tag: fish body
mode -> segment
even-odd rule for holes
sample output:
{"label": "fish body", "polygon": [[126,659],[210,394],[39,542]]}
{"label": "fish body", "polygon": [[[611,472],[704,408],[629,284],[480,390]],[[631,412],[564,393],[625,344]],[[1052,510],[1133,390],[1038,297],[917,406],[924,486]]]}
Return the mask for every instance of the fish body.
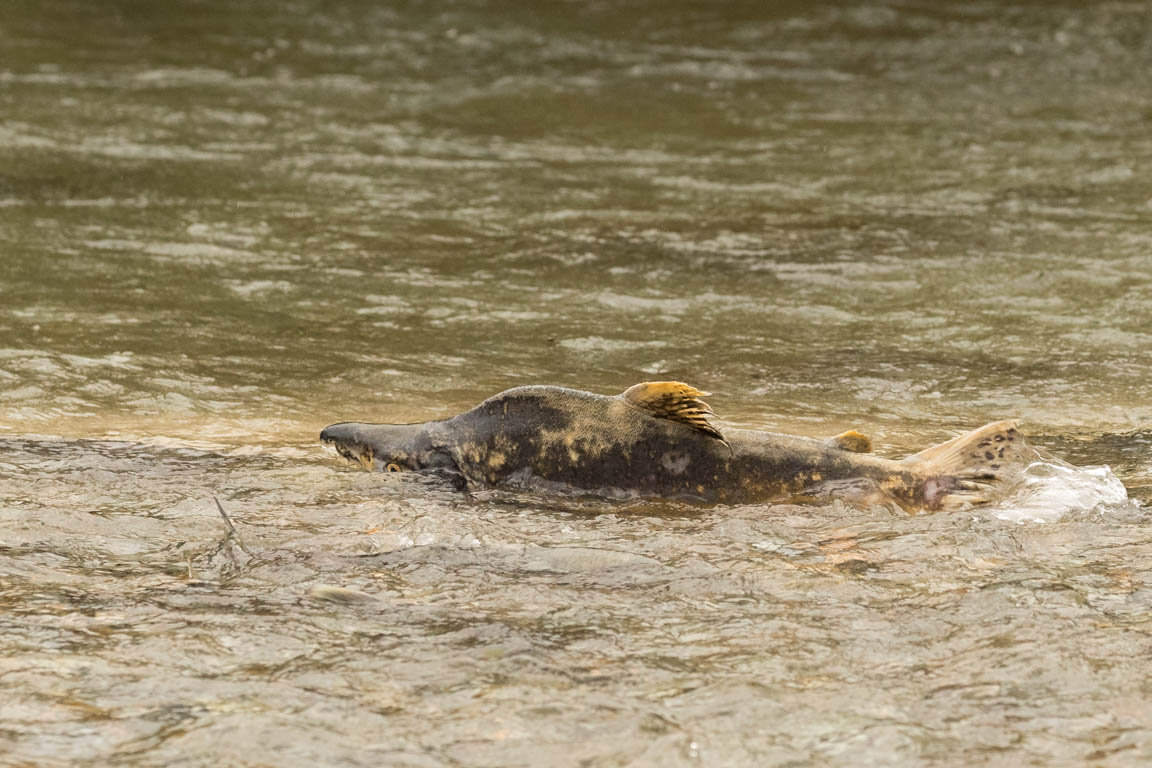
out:
{"label": "fish body", "polygon": [[645,382],[615,397],[553,386],[529,386],[510,389],[453,418],[416,424],[396,425],[344,422],[325,428],[321,440],[334,445],[341,454],[372,469],[437,473],[467,488],[501,488],[618,498],[676,499],[706,503],[745,503],[833,495],[859,501],[889,499],[907,508],[941,508],[986,501],[1020,465],[1027,450],[1014,422],[997,422],[901,461],[871,455],[869,440],[855,431],[823,439],[717,426],[710,407],[701,399],[707,394],[680,382]]}

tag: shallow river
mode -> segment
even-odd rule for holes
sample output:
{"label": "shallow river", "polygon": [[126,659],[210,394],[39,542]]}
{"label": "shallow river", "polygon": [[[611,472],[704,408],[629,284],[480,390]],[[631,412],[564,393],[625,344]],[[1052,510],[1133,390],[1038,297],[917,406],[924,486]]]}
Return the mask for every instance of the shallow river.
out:
{"label": "shallow river", "polygon": [[[894,766],[1149,765],[1152,756],[1152,190],[1152,13],[1146,3],[697,3],[377,3],[7,0],[0,16],[0,740],[0,764],[50,766]],[[902,456],[994,419],[1020,417],[1033,441],[1078,467],[1042,465],[1029,486],[998,506],[935,516],[841,505],[707,507],[468,494],[348,467],[318,445],[317,432],[333,420],[410,421],[450,416],[511,385],[548,382],[613,394],[645,379],[681,379],[705,389],[727,423],[815,436],[861,429],[885,456]]]}

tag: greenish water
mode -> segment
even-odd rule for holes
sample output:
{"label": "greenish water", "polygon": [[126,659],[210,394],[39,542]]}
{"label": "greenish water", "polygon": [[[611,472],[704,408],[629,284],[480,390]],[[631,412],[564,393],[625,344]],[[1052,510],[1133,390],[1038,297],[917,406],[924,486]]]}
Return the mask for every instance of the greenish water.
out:
{"label": "greenish water", "polygon": [[[1145,506],[1152,496],[1152,15],[1146,2],[1076,3],[489,3],[7,2],[0,11],[0,607],[0,760],[12,765],[1145,765],[1152,757],[1148,693],[1152,576]],[[1086,470],[1043,468],[1009,504],[959,515],[910,517],[838,506],[695,509],[462,494],[348,469],[318,446],[318,429],[336,420],[410,421],[449,416],[508,386],[547,382],[614,394],[641,380],[667,377],[701,386],[727,422],[808,435],[866,431],[885,455],[902,456],[994,419],[1020,417],[1034,442]],[[244,546],[229,538],[211,496],[226,505]]]}

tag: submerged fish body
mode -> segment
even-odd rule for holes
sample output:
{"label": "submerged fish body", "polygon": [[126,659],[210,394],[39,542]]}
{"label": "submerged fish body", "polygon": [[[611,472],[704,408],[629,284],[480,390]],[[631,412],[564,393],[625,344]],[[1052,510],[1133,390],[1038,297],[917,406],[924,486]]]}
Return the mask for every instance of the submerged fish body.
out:
{"label": "submerged fish body", "polygon": [[646,382],[614,397],[552,386],[526,386],[508,390],[453,418],[416,424],[393,425],[346,422],[326,427],[320,439],[335,446],[340,454],[373,470],[437,473],[466,488],[503,488],[620,498],[680,499],[709,503],[741,503],[833,495],[859,501],[892,500],[907,508],[951,508],[988,501],[1020,471],[1031,451],[1011,421],[996,422],[900,461],[871,455],[869,439],[853,431],[828,440],[733,428],[718,429],[702,392],[680,382]]}

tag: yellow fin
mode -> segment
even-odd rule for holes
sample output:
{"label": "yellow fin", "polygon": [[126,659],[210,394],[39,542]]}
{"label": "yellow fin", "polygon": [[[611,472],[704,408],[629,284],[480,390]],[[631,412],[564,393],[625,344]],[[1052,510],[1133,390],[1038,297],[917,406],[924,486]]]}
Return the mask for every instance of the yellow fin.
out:
{"label": "yellow fin", "polygon": [[861,453],[869,453],[872,449],[872,443],[869,437],[855,430],[849,430],[830,439],[836,446],[843,450]]}
{"label": "yellow fin", "polygon": [[621,396],[625,402],[654,416],[687,425],[727,444],[722,435],[707,419],[715,416],[713,409],[700,398],[711,395],[682,382],[643,382],[628,389]]}

